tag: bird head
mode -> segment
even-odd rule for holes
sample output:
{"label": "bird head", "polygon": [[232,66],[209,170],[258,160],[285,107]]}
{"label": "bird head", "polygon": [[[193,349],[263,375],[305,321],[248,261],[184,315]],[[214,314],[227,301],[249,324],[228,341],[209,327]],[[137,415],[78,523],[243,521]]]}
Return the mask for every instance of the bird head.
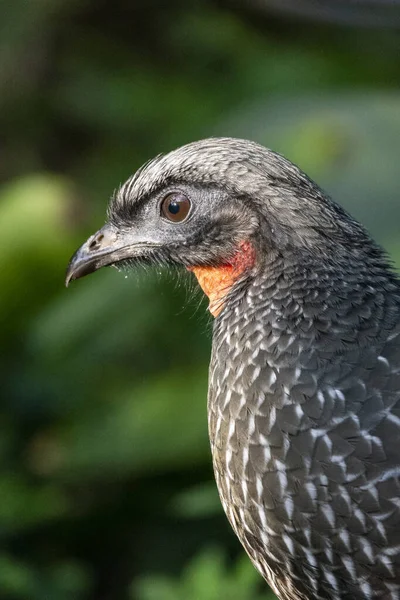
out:
{"label": "bird head", "polygon": [[179,264],[194,272],[210,300],[210,311],[217,317],[224,304],[224,299],[237,281],[251,276],[267,257],[275,253],[296,252],[301,254],[302,248],[318,254],[323,246],[325,253],[327,240],[335,239],[335,248],[348,241],[348,228],[354,233],[358,226],[338,206],[327,199],[316,185],[293,164],[281,156],[253,142],[230,138],[211,138],[189,144],[152,160],[139,169],[116,193],[110,203],[107,223],[81,246],[71,260],[68,268],[66,283],[90,273],[104,266],[136,263]]}

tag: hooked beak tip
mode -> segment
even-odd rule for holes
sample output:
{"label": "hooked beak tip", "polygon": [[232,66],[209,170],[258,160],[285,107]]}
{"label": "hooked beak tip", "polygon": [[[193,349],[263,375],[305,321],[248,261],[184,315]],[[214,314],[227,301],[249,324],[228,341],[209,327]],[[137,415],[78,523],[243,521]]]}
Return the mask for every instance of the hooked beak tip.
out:
{"label": "hooked beak tip", "polygon": [[82,252],[83,248],[82,246],[75,254],[72,258],[68,266],[66,274],[65,282],[65,286],[69,288],[69,285],[72,281],[82,277],[91,273],[102,265],[97,266],[97,261],[92,259],[90,256],[87,256]]}
{"label": "hooked beak tip", "polygon": [[93,263],[85,263],[76,261],[76,262],[72,260],[68,266],[65,281],[65,285],[68,289],[70,283],[75,280],[93,272],[96,268]]}
{"label": "hooked beak tip", "polygon": [[114,258],[117,258],[118,248],[116,248],[117,237],[117,232],[108,223],[85,242],[75,253],[72,257],[67,268],[65,283],[67,288],[71,281],[83,277],[108,264],[112,264]]}

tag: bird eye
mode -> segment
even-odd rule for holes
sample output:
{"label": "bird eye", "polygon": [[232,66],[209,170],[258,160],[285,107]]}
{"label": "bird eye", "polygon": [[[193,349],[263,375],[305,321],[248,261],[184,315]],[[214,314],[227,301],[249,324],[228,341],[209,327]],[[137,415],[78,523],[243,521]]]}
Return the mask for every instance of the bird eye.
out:
{"label": "bird eye", "polygon": [[182,193],[169,193],[163,200],[161,206],[161,210],[162,216],[170,221],[175,222],[182,222],[187,216],[191,208],[191,204],[187,196]]}

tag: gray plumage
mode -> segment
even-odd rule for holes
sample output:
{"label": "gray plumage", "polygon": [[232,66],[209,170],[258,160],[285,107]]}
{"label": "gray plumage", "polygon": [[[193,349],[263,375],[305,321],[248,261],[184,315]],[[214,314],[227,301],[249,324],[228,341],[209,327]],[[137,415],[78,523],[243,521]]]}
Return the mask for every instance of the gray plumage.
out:
{"label": "gray plumage", "polygon": [[[79,277],[104,265],[129,260],[174,262],[188,267],[227,264],[243,240],[251,242],[257,260],[241,274],[223,298],[223,307],[214,322],[208,401],[209,429],[215,475],[224,510],[250,558],[281,600],[400,600],[400,285],[382,250],[371,240],[366,231],[288,160],[250,141],[221,138],[192,143],[147,164],[118,191],[109,208],[109,224],[84,244],[71,261],[68,279]],[[181,223],[164,223],[160,216],[160,199],[175,189],[188,196],[192,204],[190,219]],[[104,231],[114,241],[104,247]]]}

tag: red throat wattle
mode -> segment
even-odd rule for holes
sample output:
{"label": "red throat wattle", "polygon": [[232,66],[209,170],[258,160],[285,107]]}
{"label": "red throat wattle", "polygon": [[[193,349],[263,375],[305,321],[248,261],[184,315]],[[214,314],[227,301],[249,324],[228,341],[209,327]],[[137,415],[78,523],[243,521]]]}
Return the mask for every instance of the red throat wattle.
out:
{"label": "red throat wattle", "polygon": [[214,317],[218,317],[224,306],[224,300],[233,285],[241,276],[246,271],[252,268],[255,263],[255,249],[249,241],[244,241],[239,244],[237,251],[229,263],[222,264],[218,266],[200,266],[188,267],[188,270],[194,273],[202,289],[209,299],[209,310]]}

